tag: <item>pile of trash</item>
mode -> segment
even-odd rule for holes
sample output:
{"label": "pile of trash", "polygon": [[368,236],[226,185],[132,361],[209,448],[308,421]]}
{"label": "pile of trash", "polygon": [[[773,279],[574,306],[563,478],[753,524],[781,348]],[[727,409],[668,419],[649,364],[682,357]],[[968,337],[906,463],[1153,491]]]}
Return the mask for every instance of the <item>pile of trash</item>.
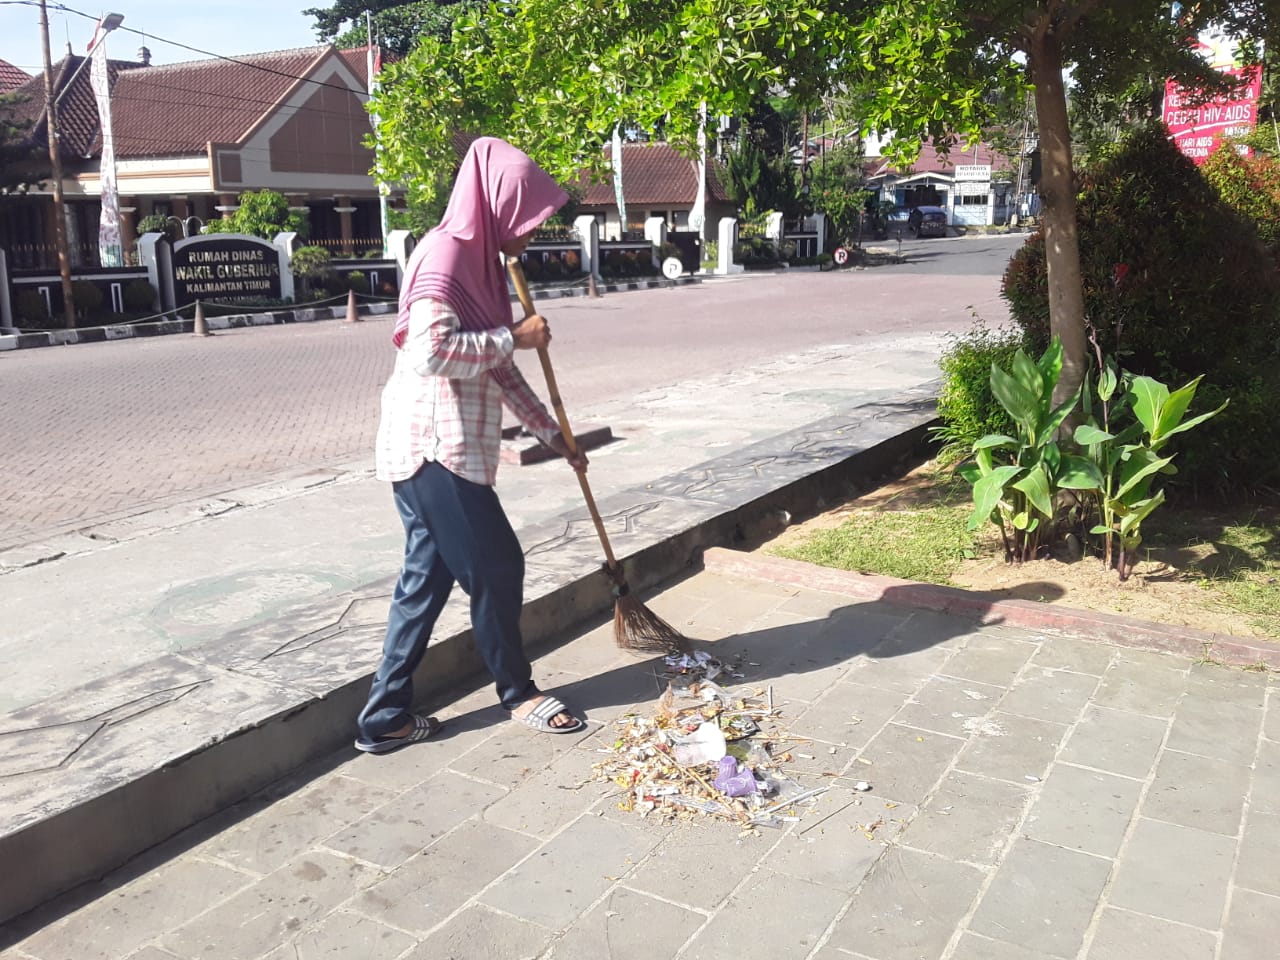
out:
{"label": "pile of trash", "polygon": [[779,826],[798,820],[797,805],[811,801],[830,788],[825,784],[809,790],[784,772],[784,764],[792,758],[786,744],[806,741],[788,736],[780,723],[782,706],[774,704],[772,687],[748,687],[731,692],[714,681],[724,675],[740,678],[741,674],[704,653],[667,657],[668,685],[652,717],[630,714],[617,719],[618,737],[610,748],[602,750],[609,758],[593,766],[596,778],[615,782],[624,792],[619,806],[647,818],[651,814],[673,819],[708,815],[750,827]]}

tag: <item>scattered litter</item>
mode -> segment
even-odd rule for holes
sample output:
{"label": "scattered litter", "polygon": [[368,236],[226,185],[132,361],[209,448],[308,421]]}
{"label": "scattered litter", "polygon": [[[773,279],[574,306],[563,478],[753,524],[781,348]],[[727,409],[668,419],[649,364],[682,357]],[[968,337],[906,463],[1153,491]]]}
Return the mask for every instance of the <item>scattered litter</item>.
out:
{"label": "scattered litter", "polygon": [[730,756],[724,756],[719,762],[719,772],[712,785],[727,796],[735,798],[743,797],[760,792],[760,788],[750,767]]}
{"label": "scattered litter", "polygon": [[1027,781],[1035,783],[1041,782],[1041,778],[1039,776],[1031,775],[1025,775],[1024,777]]}
{"label": "scattered litter", "polygon": [[860,792],[869,792],[872,788],[871,784],[864,780],[859,780],[854,784],[853,789]]}
{"label": "scattered litter", "polygon": [[[682,819],[706,815],[738,822],[749,835],[758,826],[780,827],[798,820],[803,805],[830,789],[830,782],[808,789],[783,769],[793,755],[780,746],[787,741],[810,743],[780,727],[780,708],[773,705],[771,688],[728,690],[709,678],[707,666],[718,665],[720,678],[733,673],[705,653],[665,658],[669,669],[677,674],[668,682],[652,716],[629,714],[618,719],[616,739],[593,768],[597,779],[610,780],[623,790],[618,806],[646,818]],[[801,775],[812,778],[819,776],[811,771]]]}
{"label": "scattered litter", "polygon": [[716,723],[701,722],[692,733],[685,736],[672,735],[671,739],[674,745],[673,753],[677,762],[685,766],[694,766],[710,763],[716,763],[725,757],[727,748],[726,738]]}

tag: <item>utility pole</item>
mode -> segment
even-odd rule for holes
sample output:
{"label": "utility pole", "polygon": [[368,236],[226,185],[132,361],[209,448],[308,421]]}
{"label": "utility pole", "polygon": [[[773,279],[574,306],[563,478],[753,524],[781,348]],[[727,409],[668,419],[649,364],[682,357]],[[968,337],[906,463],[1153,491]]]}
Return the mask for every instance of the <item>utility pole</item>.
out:
{"label": "utility pole", "polygon": [[62,180],[62,169],[53,82],[46,0],[39,0],[41,32],[46,99],[47,136],[53,181],[55,239],[60,271],[65,314],[65,326],[72,329],[77,325],[73,298],[67,240]]}

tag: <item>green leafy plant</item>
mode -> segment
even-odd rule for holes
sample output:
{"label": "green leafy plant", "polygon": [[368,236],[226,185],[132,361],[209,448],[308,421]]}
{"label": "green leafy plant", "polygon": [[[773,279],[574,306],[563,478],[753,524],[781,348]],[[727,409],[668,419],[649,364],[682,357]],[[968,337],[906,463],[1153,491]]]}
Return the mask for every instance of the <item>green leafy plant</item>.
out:
{"label": "green leafy plant", "polygon": [[309,233],[309,223],[305,214],[290,210],[287,198],[274,190],[247,191],[239,196],[237,208],[229,218],[210,220],[205,226],[205,233],[236,233],[270,239],[282,232],[293,232],[305,238]]}
{"label": "green leafy plant", "polygon": [[954,463],[969,456],[975,441],[988,434],[1010,434],[1014,428],[1010,415],[994,396],[990,384],[992,366],[1009,367],[1024,338],[1019,331],[1004,329],[992,331],[976,316],[971,329],[963,335],[951,335],[949,344],[943,351],[939,365],[944,378],[936,409],[942,425],[931,429],[931,436],[942,444],[937,458],[944,463]]}
{"label": "green leafy plant", "polygon": [[122,298],[124,307],[129,311],[138,312],[150,310],[156,302],[156,290],[149,281],[138,278],[129,282],[122,290]]}
{"label": "green leafy plant", "polygon": [[170,242],[175,242],[182,239],[182,232],[176,219],[162,214],[154,213],[141,218],[138,223],[136,233],[140,237],[148,233],[163,233]]}
{"label": "green leafy plant", "polygon": [[82,319],[98,312],[104,303],[104,295],[101,289],[91,281],[83,280],[77,280],[72,282],[72,297],[77,313]]}
{"label": "green leafy plant", "polygon": [[1008,373],[993,363],[990,378],[991,391],[1014,423],[1015,435],[992,434],[981,438],[973,444],[974,460],[958,470],[973,486],[974,509],[968,523],[971,530],[990,519],[1000,529],[1007,563],[1035,559],[1056,533],[1057,497],[1061,490],[1096,490],[1102,483],[1097,467],[1086,458],[1061,452],[1057,438],[1060,428],[1080,401],[1080,387],[1064,402],[1054,405],[1053,394],[1062,372],[1063,348],[1056,336],[1038,362],[1033,362],[1021,347],[1016,351]]}
{"label": "green leafy plant", "polygon": [[[1215,406],[1230,395],[1231,409],[1181,442],[1179,481],[1192,489],[1239,493],[1274,485],[1280,474],[1280,419],[1273,414],[1280,399],[1280,270],[1251,227],[1217,193],[1169,141],[1166,128],[1142,127],[1102,156],[1083,176],[1079,205],[1079,229],[1085,315],[1092,319],[1104,355],[1113,356],[1131,373],[1174,385],[1205,375],[1204,399]],[[1012,319],[1027,332],[1030,350],[1042,349],[1049,336],[1049,289],[1044,235],[1035,233],[1011,260],[1002,285]],[[1124,278],[1115,277],[1118,264],[1126,265]]]}
{"label": "green leafy plant", "polygon": [[1157,476],[1174,474],[1173,455],[1161,456],[1161,450],[1173,436],[1185,432],[1214,417],[1227,406],[1226,400],[1214,410],[1184,420],[1202,377],[1198,377],[1174,392],[1152,377],[1121,375],[1113,359],[1108,358],[1090,380],[1100,402],[1101,423],[1088,411],[1085,421],[1076,427],[1072,439],[1083,448],[1102,479],[1094,493],[1099,522],[1088,531],[1103,538],[1103,562],[1118,569],[1120,581],[1127,580],[1137,559],[1136,551],[1142,542],[1142,523],[1165,501],[1165,489],[1153,489]]}
{"label": "green leafy plant", "polygon": [[38,328],[45,328],[51,323],[51,316],[44,297],[37,291],[26,288],[15,295],[13,303],[13,308],[16,315],[26,326]]}

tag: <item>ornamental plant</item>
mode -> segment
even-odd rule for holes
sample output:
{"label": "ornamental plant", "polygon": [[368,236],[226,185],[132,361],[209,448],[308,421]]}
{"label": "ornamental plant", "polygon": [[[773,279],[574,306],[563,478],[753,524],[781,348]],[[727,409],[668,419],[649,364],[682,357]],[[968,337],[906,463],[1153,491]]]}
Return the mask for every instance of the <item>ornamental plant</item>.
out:
{"label": "ornamental plant", "polygon": [[1032,361],[1021,347],[1016,352],[1009,372],[992,363],[990,389],[1014,423],[1015,435],[989,434],[973,443],[974,460],[958,470],[973,486],[974,509],[968,523],[970,530],[989,520],[1000,528],[1007,563],[1038,559],[1042,547],[1048,546],[1057,534],[1057,499],[1061,490],[1097,490],[1102,479],[1094,463],[1074,453],[1063,453],[1057,439],[1060,428],[1080,401],[1081,387],[1060,404],[1054,405],[1052,398],[1062,372],[1063,347],[1056,336],[1037,363]]}

